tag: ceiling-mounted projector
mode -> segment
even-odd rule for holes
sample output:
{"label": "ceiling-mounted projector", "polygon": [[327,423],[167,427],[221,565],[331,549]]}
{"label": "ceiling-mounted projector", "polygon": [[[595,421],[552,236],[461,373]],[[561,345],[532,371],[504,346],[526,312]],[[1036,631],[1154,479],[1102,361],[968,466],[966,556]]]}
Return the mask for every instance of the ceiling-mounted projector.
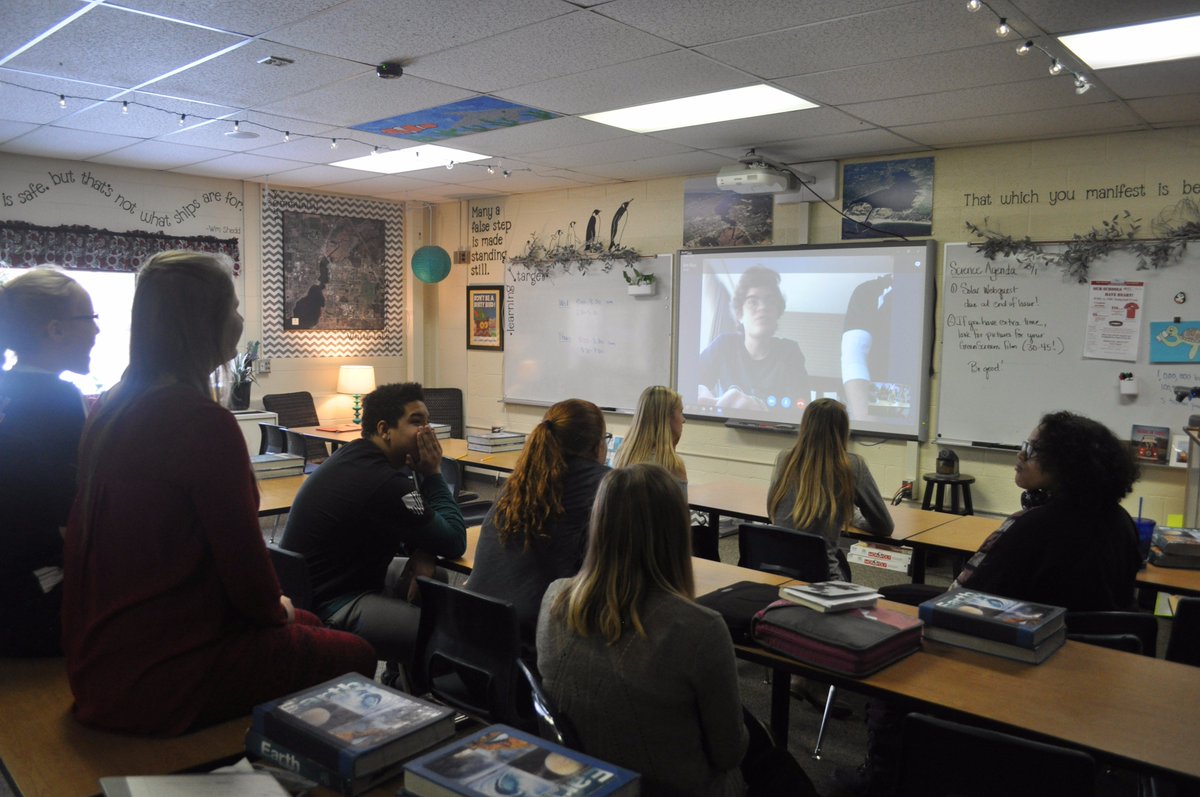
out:
{"label": "ceiling-mounted projector", "polygon": [[755,162],[735,164],[721,168],[716,177],[716,184],[719,189],[745,194],[782,193],[796,190],[798,186],[791,174],[782,171],[764,162]]}

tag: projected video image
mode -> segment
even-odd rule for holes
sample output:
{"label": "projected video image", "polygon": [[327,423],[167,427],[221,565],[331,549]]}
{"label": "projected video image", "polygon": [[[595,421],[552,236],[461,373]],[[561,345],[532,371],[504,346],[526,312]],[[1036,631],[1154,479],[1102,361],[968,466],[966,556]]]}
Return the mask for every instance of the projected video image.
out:
{"label": "projected video image", "polygon": [[805,406],[817,397],[833,397],[847,404],[855,431],[917,437],[924,436],[927,367],[932,245],[920,243],[808,248],[787,247],[680,252],[678,388],[685,400],[685,412],[691,416],[798,424]]}

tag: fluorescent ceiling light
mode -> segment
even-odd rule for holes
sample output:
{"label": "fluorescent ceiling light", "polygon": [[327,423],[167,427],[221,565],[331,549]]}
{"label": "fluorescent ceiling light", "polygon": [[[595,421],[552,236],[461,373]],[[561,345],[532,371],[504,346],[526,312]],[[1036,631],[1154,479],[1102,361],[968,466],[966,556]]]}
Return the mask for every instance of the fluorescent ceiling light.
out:
{"label": "fluorescent ceiling light", "polygon": [[446,166],[451,163],[464,163],[486,159],[490,156],[436,145],[424,145],[405,149],[383,152],[330,163],[334,166],[386,174],[394,174]]}
{"label": "fluorescent ceiling light", "polygon": [[1200,56],[1200,15],[1167,20],[1059,37],[1059,41],[1071,50],[1092,69],[1102,69],[1189,58]]}
{"label": "fluorescent ceiling light", "polygon": [[752,86],[591,114],[585,114],[582,118],[639,133],[645,133],[813,108],[818,105],[771,86],[761,85]]}

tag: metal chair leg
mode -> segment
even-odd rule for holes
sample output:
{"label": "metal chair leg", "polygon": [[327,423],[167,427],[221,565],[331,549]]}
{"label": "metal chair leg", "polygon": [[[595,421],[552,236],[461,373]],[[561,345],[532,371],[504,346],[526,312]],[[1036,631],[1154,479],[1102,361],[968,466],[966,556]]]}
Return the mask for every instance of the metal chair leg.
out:
{"label": "metal chair leg", "polygon": [[827,724],[835,698],[836,691],[836,687],[831,685],[828,690],[826,703],[824,708],[812,757],[815,760],[820,760],[823,737],[826,730]]}

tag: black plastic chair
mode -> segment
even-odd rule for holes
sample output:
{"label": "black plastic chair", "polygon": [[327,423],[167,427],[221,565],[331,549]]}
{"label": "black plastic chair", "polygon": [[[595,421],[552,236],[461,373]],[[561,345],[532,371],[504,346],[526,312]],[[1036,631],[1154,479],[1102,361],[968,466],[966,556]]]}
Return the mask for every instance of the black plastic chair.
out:
{"label": "black plastic chair", "polygon": [[743,523],[739,527],[739,566],[782,575],[806,582],[816,582],[828,580],[828,568],[824,538],[817,534],[766,524]]}
{"label": "black plastic chair", "polygon": [[286,453],[302,457],[304,460],[304,473],[311,473],[323,460],[323,458],[314,461],[310,459],[309,454],[310,445],[308,445],[312,440],[297,432],[289,430],[284,430],[287,443],[286,446]]}
{"label": "black plastic chair", "polygon": [[421,600],[421,614],[411,670],[413,688],[416,694],[428,694],[464,713],[490,723],[505,723],[537,733],[537,719],[533,712],[529,687],[518,667],[521,644],[518,622],[513,604],[423,577],[418,577]]}
{"label": "black plastic chair", "polygon": [[1141,640],[1135,634],[1081,634],[1068,634],[1067,638],[1073,641],[1094,645],[1136,654],[1143,654],[1144,652]]}
{"label": "black plastic chair", "polygon": [[451,430],[451,438],[464,439],[464,406],[462,390],[457,388],[439,388],[425,387],[423,391],[430,422],[448,424]]}
{"label": "black plastic chair", "polygon": [[[1123,635],[1132,635],[1138,639],[1140,650],[1134,651],[1151,657],[1157,656],[1157,641],[1158,623],[1153,614],[1140,612],[1124,611],[1083,611],[1081,612],[1068,612],[1065,617],[1068,639],[1096,644],[1105,644],[1096,638],[1106,636],[1115,637]],[[1105,646],[1116,647],[1126,643],[1113,639]]]}
{"label": "black plastic chair", "polygon": [[468,527],[482,524],[484,518],[492,507],[493,501],[482,499],[475,493],[461,491],[461,472],[460,463],[444,457],[441,461],[441,473],[449,488],[452,495],[458,503],[465,522]]}
{"label": "black plastic chair", "polygon": [[914,713],[907,716],[903,724],[903,743],[899,795],[909,797],[1007,797],[1017,794],[1026,797],[1092,797],[1095,793],[1096,764],[1091,756],[1082,752]]}
{"label": "black plastic chair", "polygon": [[553,701],[543,688],[540,678],[524,660],[518,659],[518,666],[530,688],[533,709],[537,717],[537,721],[540,737],[580,752],[584,752],[580,739],[569,719],[556,709]]}
{"label": "black plastic chair", "polygon": [[312,587],[307,562],[301,554],[285,549],[274,543],[268,543],[267,548],[279,582],[284,594],[291,600],[296,609],[310,610],[312,606]]}
{"label": "black plastic chair", "polygon": [[260,422],[260,443],[259,454],[272,453],[284,453],[288,450],[285,430],[277,425]]}
{"label": "black plastic chair", "polygon": [[1167,660],[1200,667],[1200,597],[1187,597],[1180,599],[1176,607],[1170,636],[1165,654]]}
{"label": "black plastic chair", "polygon": [[[278,414],[278,425],[286,428],[319,425],[315,404],[311,393],[304,391],[289,393],[264,395],[262,400],[265,410]],[[310,438],[305,438],[306,460],[317,463],[329,456],[329,451],[324,442]]]}

